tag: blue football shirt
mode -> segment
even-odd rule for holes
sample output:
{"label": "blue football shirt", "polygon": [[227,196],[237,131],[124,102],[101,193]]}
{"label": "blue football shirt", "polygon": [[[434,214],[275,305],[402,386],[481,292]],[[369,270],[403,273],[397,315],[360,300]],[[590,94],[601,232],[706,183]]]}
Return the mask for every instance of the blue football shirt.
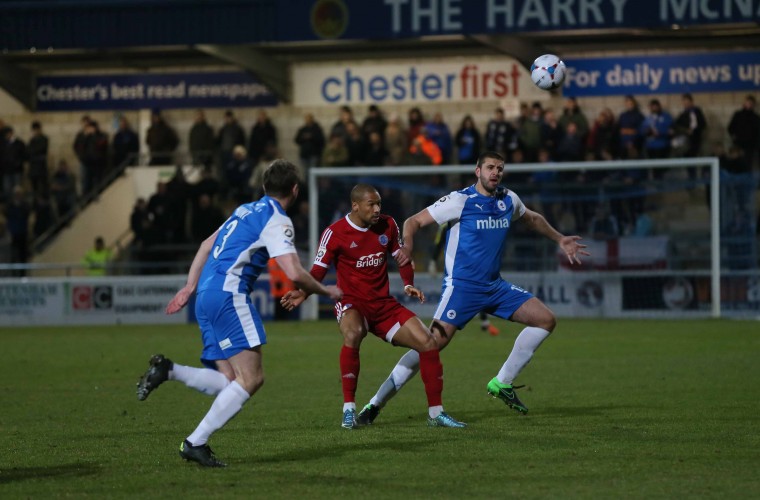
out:
{"label": "blue football shirt", "polygon": [[450,223],[450,228],[446,236],[444,285],[482,286],[500,279],[500,264],[511,224],[525,213],[526,208],[518,196],[508,189],[503,197],[490,197],[479,194],[473,185],[465,189],[452,192],[426,208],[438,224]]}
{"label": "blue football shirt", "polygon": [[292,222],[278,202],[271,197],[265,196],[258,201],[240,205],[221,227],[200,277],[198,291],[213,290],[249,294],[253,288],[253,284],[266,266],[269,258],[290,253],[296,253],[294,242],[294,228]]}

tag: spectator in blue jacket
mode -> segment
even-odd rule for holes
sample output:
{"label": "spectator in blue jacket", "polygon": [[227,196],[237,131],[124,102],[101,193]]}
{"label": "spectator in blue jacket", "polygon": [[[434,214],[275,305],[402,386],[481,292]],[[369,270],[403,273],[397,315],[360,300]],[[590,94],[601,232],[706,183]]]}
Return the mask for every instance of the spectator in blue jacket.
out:
{"label": "spectator in blue jacket", "polygon": [[481,151],[481,136],[475,125],[471,115],[466,115],[463,119],[455,139],[458,155],[458,164],[472,165],[476,163]]}
{"label": "spectator in blue jacket", "polygon": [[649,104],[650,111],[650,115],[645,118],[640,128],[640,132],[644,138],[644,147],[647,157],[652,159],[665,158],[669,157],[671,146],[671,130],[673,122],[672,116],[663,109],[658,99],[652,99]]}
{"label": "spectator in blue jacket", "polygon": [[624,99],[625,110],[619,115],[618,124],[619,146],[618,151],[622,159],[636,159],[642,145],[641,126],[645,119],[644,114],[640,111],[638,103],[632,95],[626,95]]}
{"label": "spectator in blue jacket", "polygon": [[448,126],[445,122],[441,113],[437,112],[434,116],[433,120],[426,124],[427,136],[440,148],[442,159],[442,164],[446,165],[451,163],[452,145],[452,138],[450,130]]}

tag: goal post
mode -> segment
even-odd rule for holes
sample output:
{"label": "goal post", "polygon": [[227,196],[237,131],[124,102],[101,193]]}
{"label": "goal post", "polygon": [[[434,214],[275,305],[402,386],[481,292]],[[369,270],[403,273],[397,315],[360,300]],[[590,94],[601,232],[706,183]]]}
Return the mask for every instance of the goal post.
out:
{"label": "goal post", "polygon": [[[700,231],[709,229],[709,239],[705,231],[704,239],[709,241],[709,265],[691,268],[688,275],[706,278],[709,274],[709,290],[700,290],[704,300],[709,293],[709,305],[705,301],[695,311],[682,311],[684,316],[721,317],[721,177],[718,157],[703,157],[654,160],[635,160],[518,164],[506,164],[504,185],[514,189],[529,209],[533,200],[541,201],[542,188],[551,185],[560,189],[570,187],[568,182],[520,184],[512,184],[509,179],[549,172],[562,176],[572,176],[578,173],[639,171],[648,172],[650,193],[676,193],[674,199],[693,198],[697,186],[710,195],[704,200],[709,216],[708,226]],[[320,233],[332,220],[320,220],[320,213],[325,204],[335,201],[336,195],[347,203],[351,187],[358,182],[383,185],[394,191],[390,199],[384,197],[383,212],[387,213],[388,207],[398,208],[399,203],[404,204],[403,217],[408,217],[434,200],[462,186],[446,182],[466,174],[473,174],[468,183],[474,182],[474,165],[424,166],[342,167],[313,167],[308,171],[310,260],[316,254]],[[684,273],[684,269],[671,269],[670,262],[644,271],[639,269],[593,270],[593,274],[615,276],[633,283],[637,278],[643,283],[654,282],[658,276],[672,275],[676,277]],[[630,191],[618,196],[607,186],[591,182],[583,186],[588,194],[585,198],[574,195],[543,194],[566,210],[572,210],[576,199],[588,205],[590,199],[600,197],[608,202],[616,196],[633,197]],[[552,273],[577,274],[591,270],[573,273],[556,265],[554,269],[542,269],[540,282],[551,281]],[[662,311],[661,315],[656,311],[636,313],[637,317],[668,317],[679,316],[678,311]],[[318,313],[318,299],[312,297],[303,317],[316,318]],[[685,175],[686,168],[709,173],[689,180]],[[594,241],[591,235],[580,227],[577,232],[588,242]],[[338,183],[340,188],[324,191],[326,180],[333,184]],[[633,241],[647,254],[654,250],[641,243]],[[425,268],[418,263],[417,274],[425,274]],[[503,271],[502,275],[508,280],[513,271]],[[403,225],[403,219],[397,215],[398,224]],[[695,239],[702,241],[701,232]],[[440,274],[436,280],[440,289]],[[537,234],[531,238],[542,239]]]}

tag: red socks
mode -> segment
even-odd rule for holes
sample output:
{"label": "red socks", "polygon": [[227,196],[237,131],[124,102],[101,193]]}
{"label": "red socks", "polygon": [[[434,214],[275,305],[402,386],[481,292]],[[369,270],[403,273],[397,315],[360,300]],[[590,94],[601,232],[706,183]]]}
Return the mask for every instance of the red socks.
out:
{"label": "red socks", "polygon": [[440,361],[438,349],[429,351],[419,353],[420,361],[420,373],[424,385],[429,407],[438,406],[442,406],[443,374],[443,367]]}
{"label": "red socks", "polygon": [[344,345],[341,350],[340,355],[340,368],[342,379],[342,387],[344,399],[344,403],[354,403],[360,368],[360,360],[359,349],[348,347]]}

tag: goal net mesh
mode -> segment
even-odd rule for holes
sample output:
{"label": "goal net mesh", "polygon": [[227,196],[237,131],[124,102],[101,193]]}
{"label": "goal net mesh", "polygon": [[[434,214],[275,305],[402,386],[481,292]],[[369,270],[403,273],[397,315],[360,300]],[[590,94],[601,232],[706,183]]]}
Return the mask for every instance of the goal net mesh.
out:
{"label": "goal net mesh", "polygon": [[[582,265],[571,266],[556,244],[516,223],[512,227],[501,263],[503,279],[531,291],[562,317],[671,317],[720,316],[757,317],[760,313],[760,282],[755,221],[756,180],[720,171],[717,158],[506,165],[503,184],[519,195],[527,208],[539,212],[562,234],[579,234],[593,256],[584,258]],[[349,191],[361,181],[376,186],[383,199],[382,210],[402,224],[405,219],[450,192],[475,183],[474,166],[415,166],[411,167],[372,167],[312,168],[307,176],[310,201],[309,252],[312,259],[321,230],[350,211]],[[440,291],[443,268],[442,241],[446,234],[435,225],[422,228],[415,238],[416,281],[429,298],[424,307],[414,305],[414,310],[423,317],[432,316]],[[396,273],[392,273],[393,294],[405,301]],[[318,309],[328,311],[328,304]]]}

